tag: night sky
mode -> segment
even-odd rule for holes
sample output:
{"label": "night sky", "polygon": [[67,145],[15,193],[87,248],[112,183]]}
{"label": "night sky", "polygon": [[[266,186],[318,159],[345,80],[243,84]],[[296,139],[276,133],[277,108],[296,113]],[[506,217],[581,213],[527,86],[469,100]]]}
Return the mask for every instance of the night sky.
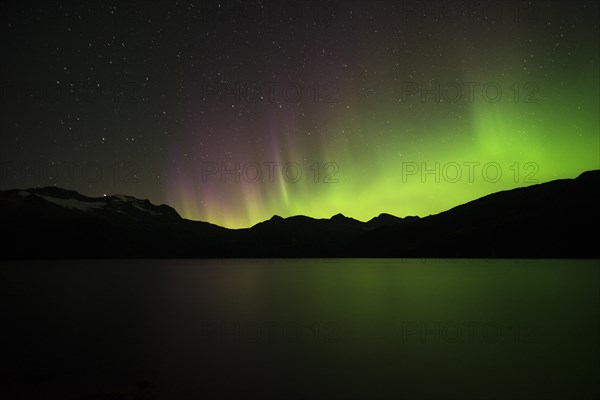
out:
{"label": "night sky", "polygon": [[0,6],[2,36],[0,189],[56,185],[93,197],[121,193],[172,205],[182,216],[230,227],[246,227],[276,215],[327,218],[338,213],[364,221],[384,212],[400,216],[433,214],[493,192],[561,178],[572,178],[586,170],[600,168],[599,117],[599,6],[597,2],[464,2],[342,1],[285,2],[232,1],[201,3],[182,1],[98,2],[3,2]]}

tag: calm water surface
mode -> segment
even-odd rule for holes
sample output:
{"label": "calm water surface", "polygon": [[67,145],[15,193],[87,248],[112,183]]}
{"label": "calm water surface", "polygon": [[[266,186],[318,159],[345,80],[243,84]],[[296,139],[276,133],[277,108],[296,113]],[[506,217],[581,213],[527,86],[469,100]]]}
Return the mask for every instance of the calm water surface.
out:
{"label": "calm water surface", "polygon": [[589,399],[599,396],[600,350],[599,346],[600,268],[598,260],[353,260],[193,260],[6,262],[0,267],[0,324],[2,343],[0,358],[0,399],[203,399],[207,398],[348,399]]}

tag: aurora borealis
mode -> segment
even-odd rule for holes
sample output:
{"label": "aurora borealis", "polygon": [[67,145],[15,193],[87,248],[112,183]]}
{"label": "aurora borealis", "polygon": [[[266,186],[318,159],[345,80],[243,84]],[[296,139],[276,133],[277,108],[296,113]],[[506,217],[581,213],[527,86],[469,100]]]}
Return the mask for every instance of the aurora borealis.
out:
{"label": "aurora borealis", "polygon": [[[235,228],[251,226],[276,214],[284,217],[301,214],[324,219],[338,213],[364,221],[384,212],[400,216],[434,214],[493,192],[561,178],[572,178],[586,170],[600,168],[599,81],[599,5],[594,2],[406,2],[400,1],[216,2],[201,6],[193,2],[149,2],[97,5],[87,1],[70,6],[5,4],[2,29],[6,40],[3,91],[2,145],[0,159],[5,167],[1,188],[36,185],[11,179],[6,167],[11,163],[38,164],[92,161],[103,168],[102,180],[78,179],[39,183],[39,187],[54,183],[90,195],[124,193],[173,206],[183,217]],[[31,99],[31,87],[38,83],[63,86],[65,82],[91,83],[107,89],[98,101]],[[117,179],[110,167],[117,161],[135,164],[135,180]],[[125,94],[128,82],[134,90]]]}

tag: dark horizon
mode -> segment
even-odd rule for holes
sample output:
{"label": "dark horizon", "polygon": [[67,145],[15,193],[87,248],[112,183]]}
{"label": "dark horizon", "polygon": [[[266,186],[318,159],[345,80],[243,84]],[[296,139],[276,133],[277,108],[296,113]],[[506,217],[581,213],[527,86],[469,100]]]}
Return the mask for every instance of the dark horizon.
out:
{"label": "dark horizon", "polygon": [[[389,216],[401,219],[412,218],[424,218],[436,215],[445,212],[499,192],[491,192],[482,196],[470,200],[465,203],[459,204],[435,214],[421,215],[407,215],[401,216],[387,212],[381,212],[366,220],[361,220],[349,215],[345,215],[341,213],[332,214],[331,217],[318,218],[308,215],[300,214],[285,216],[274,214],[269,218],[247,227],[233,228],[222,226],[205,221],[189,219],[182,216],[182,218],[193,222],[203,222],[218,226],[225,229],[236,230],[249,229],[257,225],[277,218],[286,219],[297,217],[301,217],[316,220],[329,220],[335,217],[340,216],[357,221],[362,223],[366,223],[379,217],[385,216]],[[88,198],[92,200],[100,200],[109,197],[120,197],[118,196],[131,197],[143,201],[150,201],[151,205],[162,206],[167,206],[173,208],[181,217],[181,213],[173,206],[165,203],[159,204],[152,203],[151,199],[143,198],[136,198],[125,193],[106,194],[100,197],[96,197],[87,195],[74,190],[65,189],[58,186],[43,186],[41,187],[15,188],[0,190],[5,191],[17,190],[22,191],[30,191],[50,189],[55,189],[66,192],[71,191]],[[584,174],[592,173],[596,173],[600,170],[586,170],[572,177],[561,178],[557,180],[564,180],[575,179]],[[517,187],[513,189],[524,188],[543,184],[549,182],[538,182],[530,185]]]}
{"label": "dark horizon", "polygon": [[[163,258],[310,257],[370,257],[393,258],[401,257],[538,258],[599,258],[600,254],[590,233],[600,218],[594,199],[600,186],[600,169],[583,173],[574,179],[565,179],[494,193],[431,216],[401,218],[388,214],[381,214],[365,222],[337,214],[328,219],[317,219],[306,216],[280,217],[276,216],[245,229],[231,229],[206,222],[186,220],[168,205],[155,206],[151,202],[128,196],[113,196],[90,198],[54,187],[0,192],[1,220],[12,235],[3,258],[131,258],[158,257]],[[38,244],[33,249],[25,243],[34,239]],[[67,239],[72,245],[67,248],[61,243]]]}

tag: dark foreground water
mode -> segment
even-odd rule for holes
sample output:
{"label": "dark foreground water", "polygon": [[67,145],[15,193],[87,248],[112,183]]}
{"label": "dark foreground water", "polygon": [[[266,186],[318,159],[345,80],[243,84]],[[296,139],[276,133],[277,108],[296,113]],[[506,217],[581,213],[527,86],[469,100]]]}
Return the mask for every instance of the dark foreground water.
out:
{"label": "dark foreground water", "polygon": [[454,260],[194,260],[12,262],[0,266],[0,399],[216,399],[220,398],[333,399],[593,399],[600,393],[597,377],[600,372],[599,332],[600,280],[599,261]]}

